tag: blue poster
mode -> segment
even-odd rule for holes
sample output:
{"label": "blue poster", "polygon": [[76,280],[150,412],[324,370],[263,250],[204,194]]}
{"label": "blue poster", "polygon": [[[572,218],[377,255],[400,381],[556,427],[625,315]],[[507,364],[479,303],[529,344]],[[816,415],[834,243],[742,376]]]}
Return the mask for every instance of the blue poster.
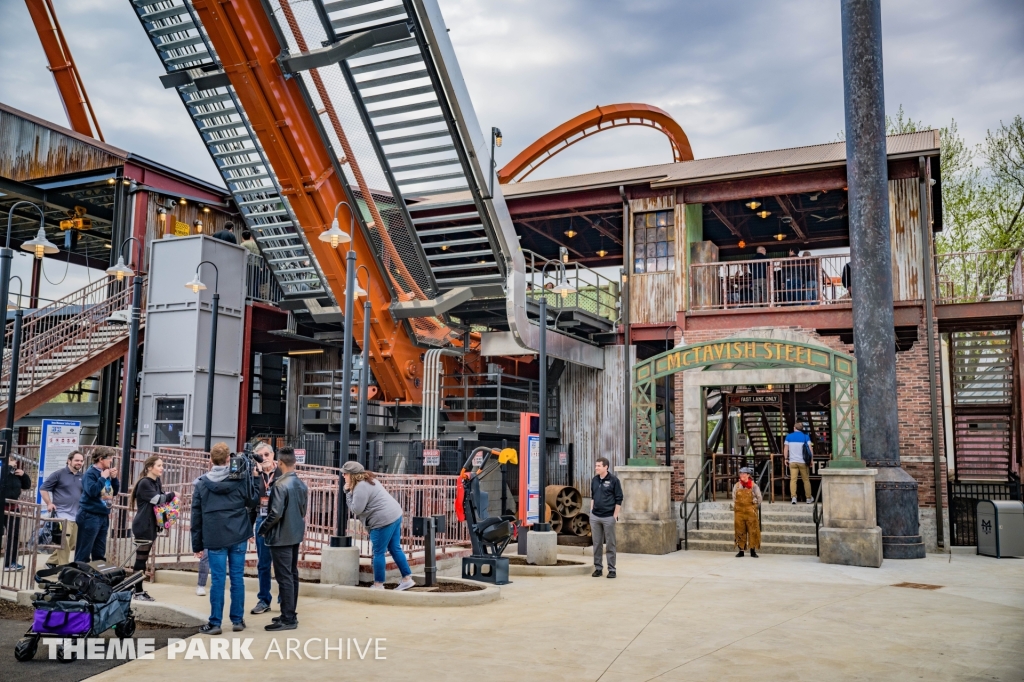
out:
{"label": "blue poster", "polygon": [[36,498],[37,504],[41,504],[42,500],[40,490],[41,486],[49,475],[65,466],[69,455],[73,451],[78,449],[80,445],[81,421],[43,419],[42,423]]}

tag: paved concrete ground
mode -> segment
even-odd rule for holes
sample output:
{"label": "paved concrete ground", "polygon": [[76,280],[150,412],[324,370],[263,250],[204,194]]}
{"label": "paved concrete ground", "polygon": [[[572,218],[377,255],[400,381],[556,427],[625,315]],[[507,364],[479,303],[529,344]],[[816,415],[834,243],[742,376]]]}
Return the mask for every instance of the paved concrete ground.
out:
{"label": "paved concrete ground", "polygon": [[[880,570],[821,565],[815,557],[781,556],[737,559],[730,554],[692,551],[660,556],[620,555],[618,579],[518,577],[503,589],[501,602],[465,608],[386,607],[327,600],[300,599],[300,628],[276,637],[283,652],[288,638],[358,638],[364,648],[367,638],[386,638],[386,660],[297,660],[281,660],[273,653],[263,661],[273,636],[261,629],[271,616],[247,616],[255,661],[156,660],[132,662],[96,676],[96,680],[180,679],[230,681],[318,680],[341,675],[367,680],[600,680],[611,682],[650,680],[806,680],[833,682],[844,680],[1024,680],[1024,561],[965,556],[931,555],[920,561],[886,561]],[[186,587],[155,585],[149,591],[158,599],[202,609],[205,601]],[[942,586],[933,590],[892,587],[902,581]],[[319,654],[321,644],[315,643],[309,653]]]}

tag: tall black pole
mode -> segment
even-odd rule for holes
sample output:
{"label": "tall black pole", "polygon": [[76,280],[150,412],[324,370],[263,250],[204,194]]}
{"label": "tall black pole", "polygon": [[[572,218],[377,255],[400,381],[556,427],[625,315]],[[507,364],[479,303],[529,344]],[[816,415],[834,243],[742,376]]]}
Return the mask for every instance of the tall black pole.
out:
{"label": "tall black pole", "polygon": [[[135,399],[138,367],[137,369],[138,338],[140,323],[140,311],[142,296],[142,273],[136,272],[133,282],[131,315],[129,333],[129,346],[126,385],[124,393],[126,402],[124,408],[124,420],[122,425],[121,442],[122,455],[121,462],[121,480],[123,486],[130,486],[131,482],[130,477],[131,451],[133,426],[135,419]],[[210,447],[208,434],[205,448],[208,453]],[[136,268],[141,268],[141,262],[137,262]],[[208,413],[210,401],[208,397]],[[206,430],[209,434],[209,424]]]}
{"label": "tall black pole", "polygon": [[215,385],[217,343],[217,331],[219,308],[219,293],[215,292],[212,297],[209,372],[207,395],[205,432],[205,451],[209,452],[211,448],[213,416],[213,406]]}
{"label": "tall black pole", "polygon": [[852,289],[854,344],[858,367],[861,453],[867,465],[880,469],[876,479],[876,505],[878,522],[883,534],[883,557],[887,558],[923,558],[925,551],[919,532],[917,483],[900,467],[890,226],[889,222],[880,0],[841,0],[841,6]]}
{"label": "tall black pole", "polygon": [[551,526],[546,522],[545,491],[547,480],[547,445],[546,441],[547,421],[547,358],[546,343],[547,321],[547,308],[546,291],[542,290],[539,300],[539,314],[540,334],[538,347],[539,361],[539,446],[538,469],[539,492],[538,503],[538,522],[531,530],[536,532],[549,531]]}
{"label": "tall black pole", "polygon": [[[356,253],[350,249],[346,258],[346,280],[344,314],[344,327],[342,381],[343,388],[340,433],[340,446],[339,465],[343,466],[349,459],[351,408],[353,332],[352,318],[354,311],[354,294],[356,274]],[[344,489],[344,476],[339,472],[336,529],[336,535],[331,537],[331,547],[344,547],[351,546],[351,538],[347,536],[347,507]]]}
{"label": "tall black pole", "polygon": [[13,431],[16,411],[13,407],[16,403],[19,366],[23,319],[23,311],[20,307],[16,310],[12,338],[11,361],[8,396],[8,409],[6,415],[5,436],[6,444],[5,453],[10,452],[13,446]]}
{"label": "tall black pole", "polygon": [[370,320],[372,313],[372,305],[368,299],[364,304],[364,312],[362,346],[362,365],[361,369],[358,396],[359,453],[358,459],[366,457],[366,468],[369,468],[369,458],[366,452],[367,440],[367,414],[369,366],[370,355],[369,351],[370,335]]}

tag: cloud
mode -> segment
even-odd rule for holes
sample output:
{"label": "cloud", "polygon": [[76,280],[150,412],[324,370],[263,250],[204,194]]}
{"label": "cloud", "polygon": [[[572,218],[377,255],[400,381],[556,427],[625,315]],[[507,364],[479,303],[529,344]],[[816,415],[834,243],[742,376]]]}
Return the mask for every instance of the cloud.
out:
{"label": "cloud", "polygon": [[[601,103],[644,102],[668,110],[685,129],[698,158],[833,141],[844,125],[839,3],[816,0],[732,0],[711,3],[688,0],[533,0],[439,0],[482,127],[500,126],[506,141],[497,158],[500,165],[554,126]],[[939,127],[954,117],[970,143],[982,142],[985,132],[1024,110],[1024,4],[1016,0],[905,0],[882,3],[887,107],[892,113],[901,103],[911,117]],[[157,81],[163,70],[128,0],[53,0],[108,142],[217,183],[217,173],[179,99]],[[0,101],[62,124],[66,119],[23,2],[0,2]],[[623,128],[583,141],[545,165],[532,178],[666,162],[671,158],[668,146],[658,132]]]}

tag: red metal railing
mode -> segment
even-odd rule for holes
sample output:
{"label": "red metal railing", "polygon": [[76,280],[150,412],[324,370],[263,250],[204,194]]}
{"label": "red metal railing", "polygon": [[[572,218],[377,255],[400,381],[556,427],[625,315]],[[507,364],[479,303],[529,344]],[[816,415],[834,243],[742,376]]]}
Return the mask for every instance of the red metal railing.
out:
{"label": "red metal railing", "polygon": [[937,303],[941,304],[1020,300],[1024,297],[1024,278],[1022,274],[1022,249],[1001,249],[967,252],[936,254],[935,259],[937,290]]}
{"label": "red metal railing", "polygon": [[843,277],[844,270],[850,261],[849,254],[766,259],[690,264],[690,310],[732,309],[737,308],[768,308],[835,304],[850,301],[850,294]]}

